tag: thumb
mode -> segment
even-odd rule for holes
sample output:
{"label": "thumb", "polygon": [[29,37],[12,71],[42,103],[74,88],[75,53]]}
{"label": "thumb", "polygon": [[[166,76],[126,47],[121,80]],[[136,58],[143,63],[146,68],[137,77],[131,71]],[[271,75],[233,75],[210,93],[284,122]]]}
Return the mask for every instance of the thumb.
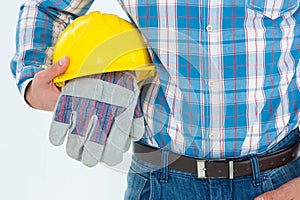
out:
{"label": "thumb", "polygon": [[41,72],[43,73],[39,75],[42,76],[44,81],[49,82],[50,82],[56,77],[60,75],[65,72],[69,65],[70,61],[70,59],[66,56],[65,56],[57,62],[53,64],[48,68],[45,70]]}

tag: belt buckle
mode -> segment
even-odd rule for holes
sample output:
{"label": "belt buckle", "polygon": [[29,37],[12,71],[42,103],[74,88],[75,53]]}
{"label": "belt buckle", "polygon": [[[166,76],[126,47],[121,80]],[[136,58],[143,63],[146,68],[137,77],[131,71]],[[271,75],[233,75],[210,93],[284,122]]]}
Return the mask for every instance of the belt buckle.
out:
{"label": "belt buckle", "polygon": [[[204,160],[197,160],[197,174],[198,178],[209,178],[206,173],[207,171],[206,165],[206,161]],[[234,161],[230,160],[228,162],[228,171],[229,177],[227,178],[232,179],[234,178],[234,167],[233,162]],[[220,178],[225,178],[223,177],[219,177]],[[218,178],[218,177],[214,177],[214,178]]]}
{"label": "belt buckle", "polygon": [[204,160],[197,160],[197,172],[198,178],[207,178],[206,173],[206,169],[207,171],[205,164],[206,161]]}

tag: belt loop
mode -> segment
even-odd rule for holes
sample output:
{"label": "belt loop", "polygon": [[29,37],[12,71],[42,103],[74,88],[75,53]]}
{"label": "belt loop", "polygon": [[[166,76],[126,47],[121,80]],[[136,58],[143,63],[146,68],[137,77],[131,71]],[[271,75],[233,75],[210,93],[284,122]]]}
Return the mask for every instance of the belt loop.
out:
{"label": "belt loop", "polygon": [[160,181],[163,182],[167,182],[168,180],[168,156],[169,152],[164,150],[162,150],[162,161],[161,172]]}
{"label": "belt loop", "polygon": [[258,161],[257,156],[253,155],[250,155],[249,158],[251,163],[253,176],[253,182],[254,186],[257,186],[261,184],[260,172],[259,165]]}

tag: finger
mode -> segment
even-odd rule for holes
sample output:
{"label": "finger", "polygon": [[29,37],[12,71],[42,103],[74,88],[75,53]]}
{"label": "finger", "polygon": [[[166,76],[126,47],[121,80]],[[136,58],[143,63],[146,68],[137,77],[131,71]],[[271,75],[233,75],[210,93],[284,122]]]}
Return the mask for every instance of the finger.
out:
{"label": "finger", "polygon": [[122,162],[123,160],[123,153],[127,151],[130,147],[131,142],[129,134],[130,129],[131,131],[132,117],[128,118],[128,113],[125,111],[120,115],[116,117],[113,125],[111,129],[104,147],[103,154],[100,161],[105,163],[110,166],[114,166]]}
{"label": "finger", "polygon": [[55,121],[52,121],[50,129],[49,137],[50,143],[56,146],[59,146],[63,144],[65,137],[70,127],[70,124],[67,124]]}
{"label": "finger", "polygon": [[90,130],[89,137],[85,142],[82,154],[82,163],[87,166],[90,167],[92,167],[98,164],[102,155],[104,146],[102,144],[95,142],[94,141],[92,138],[94,136],[93,132],[95,131],[96,127],[99,128],[98,124],[98,120],[96,116],[93,116],[91,120],[93,125],[91,129]]}
{"label": "finger", "polygon": [[63,144],[65,138],[68,131],[72,131],[71,125],[74,124],[75,120],[74,115],[69,107],[71,106],[72,102],[69,97],[62,95],[56,107],[50,128],[49,135],[49,139],[52,145],[59,146]]}
{"label": "finger", "polygon": [[[76,126],[73,131],[69,134],[68,139],[66,146],[66,151],[68,155],[72,158],[77,160],[82,161],[82,156],[84,149],[84,148],[86,141],[90,134],[90,132],[92,132],[95,126],[95,121],[97,121],[97,117],[95,116],[93,116],[90,118],[89,119],[88,124],[86,128],[80,128],[79,122],[80,123],[83,121],[78,122],[80,121],[77,119],[77,117],[80,119],[80,118],[81,117],[76,116],[77,121]],[[84,118],[83,122],[87,121],[88,119]]]}
{"label": "finger", "polygon": [[83,164],[89,167],[92,167],[97,165],[100,161],[101,157],[103,153],[104,146],[97,143],[92,142],[88,141],[87,141],[84,146],[83,152],[82,155],[82,160],[81,160]]}
{"label": "finger", "polygon": [[110,112],[111,114],[111,106],[105,105],[101,103],[97,102],[94,106],[95,110],[94,114],[91,119],[93,126],[94,127],[90,130],[88,138],[85,143],[82,154],[82,163],[87,166],[91,167],[97,165],[101,158],[106,138],[107,128],[109,126],[107,123],[108,118],[106,117]]}
{"label": "finger", "polygon": [[68,137],[66,147],[66,152],[68,156],[74,159],[81,161],[81,157],[83,149],[85,139],[79,135],[71,134],[69,134]]}
{"label": "finger", "polygon": [[66,56],[57,62],[53,64],[48,68],[46,70],[42,71],[36,75],[39,76],[36,78],[40,81],[47,82],[51,82],[54,78],[60,75],[65,72],[65,71],[69,65],[70,61],[68,57]]}
{"label": "finger", "polygon": [[277,189],[272,191],[267,192],[255,198],[254,200],[287,200],[294,199],[294,193],[293,189],[295,189],[288,184],[285,184],[283,185]]}
{"label": "finger", "polygon": [[[120,147],[115,146],[115,144],[108,140],[105,146],[103,154],[100,161],[105,163],[109,166],[114,166],[122,162],[123,160],[123,155],[124,151],[119,148]],[[130,145],[130,141],[128,138],[126,141],[128,148]]]}
{"label": "finger", "polygon": [[[104,106],[103,110],[101,109],[97,109],[97,116],[106,116],[106,117],[102,117],[95,123],[95,127],[94,129],[89,136],[88,140],[86,141],[82,156],[82,161],[85,165],[90,167],[94,166],[98,164],[98,162],[103,162],[102,160],[104,149],[105,147],[106,149],[108,131],[110,131],[110,126],[108,122],[106,121],[110,118],[108,117],[107,117],[112,111],[112,107]],[[115,155],[118,155],[114,153],[110,155],[111,159],[114,159]],[[109,159],[107,162],[112,164],[115,162],[110,162]]]}
{"label": "finger", "polygon": [[143,135],[145,131],[144,118],[142,117],[138,117],[140,118],[134,118],[133,121],[132,125],[132,129],[130,133],[131,140],[136,141],[142,138]]}
{"label": "finger", "polygon": [[123,113],[116,117],[112,126],[109,134],[107,140],[108,143],[105,146],[112,144],[113,147],[114,145],[114,148],[117,148],[124,152],[128,150],[130,146],[130,142],[128,142],[128,140],[130,141],[130,133],[132,125],[132,116],[129,116],[129,112],[126,112],[129,110],[127,110],[123,112]]}

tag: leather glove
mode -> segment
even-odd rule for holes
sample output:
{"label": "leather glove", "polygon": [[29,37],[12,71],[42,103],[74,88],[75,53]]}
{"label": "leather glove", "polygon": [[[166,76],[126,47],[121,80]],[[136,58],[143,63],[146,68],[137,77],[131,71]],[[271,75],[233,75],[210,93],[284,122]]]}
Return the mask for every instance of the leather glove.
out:
{"label": "leather glove", "polygon": [[97,165],[98,162],[103,162],[110,166],[113,166],[123,161],[123,153],[128,151],[132,140],[139,140],[142,136],[144,132],[144,122],[143,117],[138,99],[139,93],[139,89],[134,75],[128,72],[116,72],[93,75],[74,79],[68,82],[63,88],[57,104],[55,108],[50,130],[49,139],[52,144],[58,146],[63,144],[66,135],[68,135],[66,146],[66,151],[69,156],[80,161],[87,166],[91,167]]}

